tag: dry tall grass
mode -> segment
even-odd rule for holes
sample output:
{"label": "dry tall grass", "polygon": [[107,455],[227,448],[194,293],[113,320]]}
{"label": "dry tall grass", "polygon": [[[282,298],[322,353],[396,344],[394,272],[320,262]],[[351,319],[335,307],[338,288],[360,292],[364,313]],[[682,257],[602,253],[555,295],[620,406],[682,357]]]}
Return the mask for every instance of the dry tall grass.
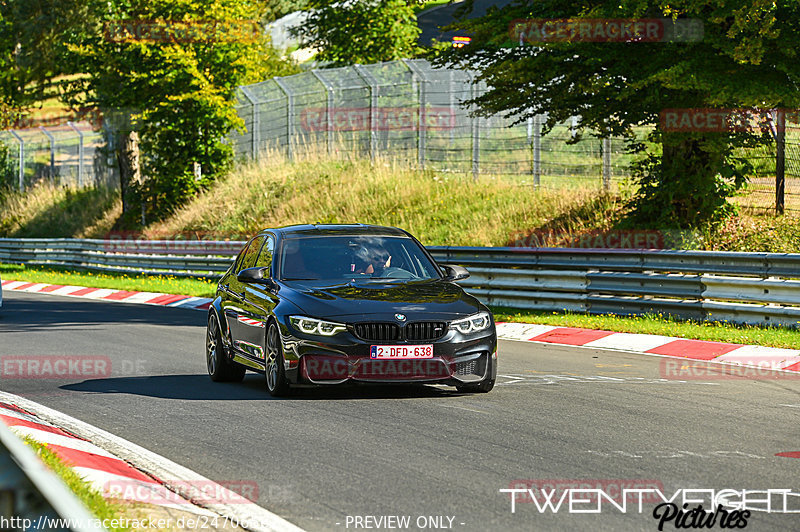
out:
{"label": "dry tall grass", "polygon": [[0,235],[8,237],[84,237],[97,236],[108,231],[121,211],[118,191],[104,188],[79,188],[55,186],[45,181],[23,192],[13,191],[4,191],[0,196]]}
{"label": "dry tall grass", "polygon": [[298,155],[292,163],[275,153],[265,153],[264,162],[244,165],[164,222],[150,227],[145,233],[153,237],[188,232],[242,239],[265,227],[302,223],[371,223],[405,228],[428,245],[463,245],[490,246],[505,245],[515,233],[537,227],[596,198],[598,190],[576,188],[569,191],[535,191],[532,187],[516,185],[514,180],[483,177],[476,181],[471,177],[415,170],[391,161],[355,159],[343,160],[312,152]]}

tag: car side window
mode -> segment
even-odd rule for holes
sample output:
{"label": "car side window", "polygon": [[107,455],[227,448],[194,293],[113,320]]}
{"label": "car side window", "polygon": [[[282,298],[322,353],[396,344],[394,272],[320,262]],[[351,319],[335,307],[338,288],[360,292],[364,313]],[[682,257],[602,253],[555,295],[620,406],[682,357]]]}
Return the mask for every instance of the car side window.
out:
{"label": "car side window", "polygon": [[267,236],[266,240],[256,261],[256,266],[270,268],[273,260],[274,248],[274,240],[271,236]]}
{"label": "car side window", "polygon": [[251,268],[255,266],[256,259],[261,248],[261,246],[265,238],[263,235],[259,235],[252,240],[245,251],[238,269],[237,273],[243,269]]}

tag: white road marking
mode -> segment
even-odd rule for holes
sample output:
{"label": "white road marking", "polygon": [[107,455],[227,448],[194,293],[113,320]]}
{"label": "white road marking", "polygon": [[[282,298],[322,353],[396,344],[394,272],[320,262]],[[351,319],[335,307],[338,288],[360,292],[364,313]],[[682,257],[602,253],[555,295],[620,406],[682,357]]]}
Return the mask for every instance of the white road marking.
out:
{"label": "white road marking", "polygon": [[738,458],[761,459],[766,458],[762,456],[738,451],[725,451],[721,450],[706,452],[697,452],[685,450],[648,450],[632,452],[617,450],[610,451],[586,450],[587,453],[603,457],[644,458],[664,459],[675,458]]}
{"label": "white road marking", "polygon": [[693,384],[719,386],[719,383],[692,381],[657,378],[633,377],[613,377],[605,375],[578,375],[556,374],[544,374],[528,375],[513,374],[509,375],[498,375],[498,379],[499,377],[511,379],[506,382],[498,382],[497,386],[520,385],[550,385],[583,383],[628,384]]}

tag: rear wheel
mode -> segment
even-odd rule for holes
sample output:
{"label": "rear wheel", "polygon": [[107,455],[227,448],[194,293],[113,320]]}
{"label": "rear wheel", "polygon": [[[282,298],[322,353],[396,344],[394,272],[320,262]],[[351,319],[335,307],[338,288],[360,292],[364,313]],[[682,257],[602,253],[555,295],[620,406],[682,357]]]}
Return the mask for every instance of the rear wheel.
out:
{"label": "rear wheel", "polygon": [[206,353],[207,370],[212,381],[219,382],[238,382],[242,381],[246,372],[245,368],[229,360],[225,352],[221,337],[221,329],[216,314],[210,312],[208,320],[207,330]]}
{"label": "rear wheel", "polygon": [[279,330],[277,325],[273,320],[268,327],[266,335],[266,355],[265,374],[267,391],[274,397],[279,397],[288,395],[290,391],[290,387],[285,375],[284,359],[282,351],[282,345]]}

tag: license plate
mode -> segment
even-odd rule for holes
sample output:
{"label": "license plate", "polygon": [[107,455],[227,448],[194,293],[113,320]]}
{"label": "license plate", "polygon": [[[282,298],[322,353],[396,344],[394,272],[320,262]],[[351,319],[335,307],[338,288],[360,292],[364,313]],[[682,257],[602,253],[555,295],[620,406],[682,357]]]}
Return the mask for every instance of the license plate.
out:
{"label": "license plate", "polygon": [[372,345],[370,353],[371,359],[418,359],[433,358],[433,345]]}

